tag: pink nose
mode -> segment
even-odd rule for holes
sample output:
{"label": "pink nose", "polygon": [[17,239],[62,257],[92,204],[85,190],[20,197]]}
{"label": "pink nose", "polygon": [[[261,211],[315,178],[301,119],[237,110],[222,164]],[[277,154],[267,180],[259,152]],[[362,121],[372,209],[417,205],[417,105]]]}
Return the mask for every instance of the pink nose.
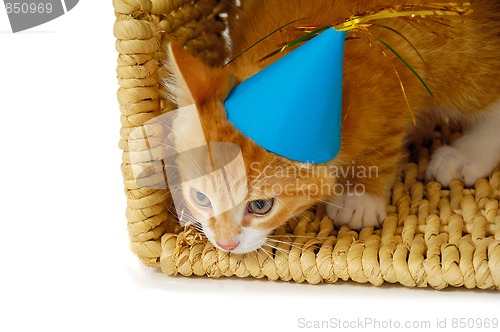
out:
{"label": "pink nose", "polygon": [[230,251],[234,249],[239,243],[240,242],[228,241],[222,240],[224,241],[216,242],[219,247],[227,251]]}

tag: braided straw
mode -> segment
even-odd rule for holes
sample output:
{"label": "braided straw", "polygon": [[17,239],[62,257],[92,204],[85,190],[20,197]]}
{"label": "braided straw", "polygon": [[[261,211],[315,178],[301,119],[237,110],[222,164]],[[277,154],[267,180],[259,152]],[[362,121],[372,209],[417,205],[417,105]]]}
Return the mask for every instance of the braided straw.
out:
{"label": "braided straw", "polygon": [[[442,289],[448,286],[488,289],[500,289],[500,219],[498,199],[500,195],[500,171],[493,172],[489,180],[479,179],[473,189],[465,189],[461,181],[453,181],[448,189],[443,189],[438,182],[423,183],[419,179],[427,161],[426,156],[417,163],[408,163],[405,168],[402,181],[398,181],[394,186],[391,202],[387,208],[390,212],[381,229],[365,228],[358,232],[352,231],[345,226],[335,230],[332,222],[324,213],[324,208],[320,206],[303,214],[295,221],[276,231],[282,241],[277,251],[266,247],[254,253],[243,255],[230,254],[219,251],[209,242],[189,227],[177,234],[165,234],[162,238],[162,253],[160,263],[163,272],[172,275],[179,273],[186,276],[194,275],[207,275],[211,277],[232,276],[261,278],[317,284],[321,282],[334,283],[339,279],[371,284],[377,286],[385,282],[401,284],[408,287],[430,287]],[[426,148],[421,148],[421,155],[427,155]]]}
{"label": "braided straw", "polygon": [[157,184],[164,178],[160,168],[154,167],[159,158],[149,151],[159,150],[158,146],[148,146],[148,150],[141,151],[137,148],[145,138],[136,136],[134,129],[139,128],[146,122],[174,108],[172,104],[160,97],[167,94],[159,84],[159,78],[164,75],[162,64],[165,58],[166,45],[171,38],[185,45],[190,52],[201,57],[209,64],[217,64],[224,60],[225,44],[220,35],[226,26],[217,16],[224,11],[228,0],[204,0],[195,2],[187,0],[113,0],[116,18],[114,33],[117,39],[116,48],[119,53],[117,70],[118,80],[120,87],[117,94],[120,106],[122,127],[119,145],[123,152],[122,171],[127,199],[127,207],[126,214],[132,251],[148,266],[159,266],[159,261],[162,250],[160,239],[165,233],[174,231],[175,223],[169,216],[168,209],[172,201],[167,189],[149,189],[138,186],[134,178],[130,158],[130,153],[136,153],[135,160],[139,159],[148,177],[142,180]]}
{"label": "braided straw", "polygon": [[145,189],[137,185],[132,174],[130,153],[138,153],[144,173],[150,183],[157,183],[163,180],[161,168],[150,167],[157,163],[161,152],[152,153],[160,148],[148,145],[148,153],[142,153],[137,148],[145,137],[136,137],[133,132],[147,121],[175,107],[163,98],[166,94],[159,85],[159,78],[164,75],[163,61],[168,40],[174,39],[209,64],[220,64],[224,59],[225,46],[221,34],[225,27],[218,15],[224,12],[228,0],[204,0],[200,1],[176,0],[114,0],[116,19],[114,30],[117,40],[116,47],[119,53],[117,71],[120,87],[118,91],[122,125],[120,147],[123,151],[122,171],[128,205],[126,213],[132,250],[148,266],[159,267],[168,275],[193,275],[215,277],[229,276],[263,278],[316,284],[321,282],[334,283],[341,279],[378,286],[384,283],[399,283],[408,287],[430,287],[442,289],[448,286],[488,289],[500,289],[500,171],[495,171],[486,179],[477,180],[474,188],[465,188],[461,181],[453,181],[449,188],[443,188],[439,182],[422,182],[431,151],[459,136],[445,127],[434,135],[434,143],[431,148],[421,147],[413,149],[413,157],[407,162],[400,179],[394,185],[388,209],[389,214],[381,229],[366,228],[357,233],[345,227],[335,229],[332,221],[325,215],[323,206],[317,206],[276,231],[275,236],[281,241],[275,250],[269,247],[244,255],[230,254],[219,251],[200,234],[189,228],[182,228],[168,211],[172,203],[167,189]]}

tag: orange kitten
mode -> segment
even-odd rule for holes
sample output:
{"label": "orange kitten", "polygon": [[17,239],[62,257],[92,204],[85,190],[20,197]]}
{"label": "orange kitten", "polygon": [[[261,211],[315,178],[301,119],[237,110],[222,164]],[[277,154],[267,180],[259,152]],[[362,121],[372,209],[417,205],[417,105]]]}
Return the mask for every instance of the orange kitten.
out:
{"label": "orange kitten", "polygon": [[[224,175],[230,193],[237,193],[243,198],[227,203],[229,195],[221,193],[221,176],[194,176],[189,173],[194,165],[215,165],[213,160],[207,163],[207,154],[193,155],[191,160],[176,158],[179,177],[186,180],[179,189],[185,205],[211,242],[220,249],[237,253],[253,251],[265,243],[269,232],[318,202],[327,202],[327,212],[337,225],[347,225],[354,229],[381,225],[386,216],[385,206],[408,135],[414,128],[409,110],[394,71],[395,66],[404,85],[408,100],[420,126],[424,126],[430,117],[448,117],[459,121],[468,128],[463,136],[451,146],[443,146],[435,152],[427,171],[427,176],[446,185],[453,179],[461,179],[470,186],[479,178],[488,175],[500,161],[500,83],[498,75],[500,68],[500,0],[471,0],[473,13],[469,16],[449,20],[453,27],[432,23],[418,30],[415,25],[399,19],[384,20],[378,23],[393,28],[409,40],[425,60],[425,66],[410,44],[391,30],[373,27],[368,30],[372,37],[358,33],[359,39],[346,41],[344,61],[342,144],[339,154],[329,163],[321,165],[295,162],[267,151],[239,132],[227,119],[223,103],[231,89],[237,84],[278,59],[281,55],[273,57],[261,63],[256,61],[273,51],[281,44],[300,37],[293,29],[277,33],[256,46],[230,65],[222,68],[210,68],[175,45],[171,45],[169,68],[173,76],[166,80],[174,101],[181,107],[195,104],[205,142],[231,142],[240,148],[245,182],[234,170],[226,169]],[[242,1],[242,6],[230,14],[230,35],[233,56],[238,54],[250,45],[278,27],[294,20],[306,18],[301,24],[330,25],[377,7],[408,2],[391,0],[343,1],[270,0]],[[414,75],[386,49],[374,42],[378,37],[392,46],[422,77],[433,93],[432,98]],[[194,133],[188,125],[183,135]],[[183,143],[178,140],[173,143],[177,148]],[[297,84],[315,84],[315,82],[297,82]],[[409,1],[413,3],[426,3],[422,1]]]}

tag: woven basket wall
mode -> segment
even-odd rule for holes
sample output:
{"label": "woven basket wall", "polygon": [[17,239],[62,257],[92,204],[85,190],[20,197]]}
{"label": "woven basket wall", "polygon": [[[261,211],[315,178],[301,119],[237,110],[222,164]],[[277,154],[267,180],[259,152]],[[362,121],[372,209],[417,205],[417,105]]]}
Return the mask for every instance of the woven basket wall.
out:
{"label": "woven basket wall", "polygon": [[[276,232],[283,235],[283,241],[291,243],[282,245],[272,256],[262,250],[246,255],[229,254],[219,251],[193,230],[181,228],[170,211],[172,202],[167,189],[140,188],[134,179],[130,159],[132,153],[137,153],[137,148],[131,147],[141,138],[133,137],[133,131],[148,121],[176,107],[164,99],[165,94],[158,82],[164,74],[162,65],[168,40],[174,39],[208,63],[214,65],[220,64],[224,59],[226,52],[222,34],[226,24],[219,16],[226,11],[229,0],[114,0],[116,48],[119,53],[117,70],[119,86],[118,99],[120,104],[122,128],[119,146],[123,151],[122,171],[128,205],[126,213],[131,249],[146,265],[159,268],[168,275],[206,275],[210,277],[234,276],[314,283],[334,283],[340,279],[372,284],[397,283],[410,287],[430,287],[441,289],[450,286],[500,290],[500,171],[495,171],[486,179],[479,179],[473,188],[465,188],[461,182],[455,180],[449,188],[443,188],[438,182],[422,182],[430,153],[440,145],[455,140],[460,134],[445,128],[435,132],[431,146],[414,147],[399,181],[395,184],[388,209],[390,213],[381,229],[366,228],[357,233],[346,228],[335,229],[321,206],[309,211]],[[148,145],[148,153],[141,154],[143,164],[159,162],[149,151],[162,147]],[[163,174],[153,169],[148,176],[153,180],[163,178]]]}

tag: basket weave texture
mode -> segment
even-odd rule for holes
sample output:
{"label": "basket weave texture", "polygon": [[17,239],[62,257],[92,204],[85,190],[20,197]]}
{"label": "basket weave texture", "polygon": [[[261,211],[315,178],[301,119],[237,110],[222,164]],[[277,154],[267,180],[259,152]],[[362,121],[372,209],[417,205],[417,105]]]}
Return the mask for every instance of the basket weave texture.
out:
{"label": "basket weave texture", "polygon": [[[341,279],[378,286],[384,283],[399,283],[408,287],[430,287],[441,289],[449,286],[500,290],[500,171],[495,171],[486,179],[479,179],[473,188],[465,188],[460,181],[453,181],[448,189],[435,182],[423,182],[423,178],[430,154],[439,145],[453,141],[461,134],[445,128],[434,133],[432,146],[414,147],[400,178],[394,185],[391,199],[388,207],[389,214],[381,229],[366,228],[356,233],[346,227],[335,228],[321,206],[315,207],[276,231],[283,242],[275,252],[262,250],[247,255],[238,255],[221,252],[192,229],[180,227],[172,212],[172,201],[167,189],[141,188],[134,179],[132,170],[139,157],[142,169],[148,169],[147,165],[157,163],[160,146],[148,146],[148,151],[138,151],[137,146],[145,139],[134,134],[144,123],[176,107],[164,98],[166,94],[159,79],[166,74],[162,65],[165,59],[167,42],[172,39],[184,45],[188,51],[212,65],[221,64],[227,52],[222,35],[225,28],[223,17],[230,0],[113,0],[116,17],[114,28],[118,57],[117,74],[120,87],[117,94],[120,106],[122,127],[119,145],[123,152],[122,172],[127,200],[126,212],[131,250],[148,266],[161,268],[163,273],[216,277],[229,276],[263,278],[278,280],[313,283],[334,283]],[[151,181],[161,181],[164,177],[159,168],[151,167],[147,175]],[[134,166],[130,157],[135,153],[134,157]]]}

